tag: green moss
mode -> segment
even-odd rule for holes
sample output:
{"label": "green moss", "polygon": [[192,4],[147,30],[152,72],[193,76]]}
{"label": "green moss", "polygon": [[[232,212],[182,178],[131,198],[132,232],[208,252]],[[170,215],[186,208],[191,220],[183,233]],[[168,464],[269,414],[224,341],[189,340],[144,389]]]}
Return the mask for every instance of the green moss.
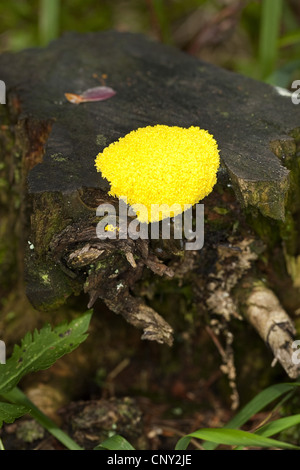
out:
{"label": "green moss", "polygon": [[34,204],[34,209],[31,222],[32,232],[34,235],[34,243],[37,254],[40,255],[43,253],[48,252],[53,235],[60,232],[68,225],[69,221],[65,216],[64,212],[63,195],[58,193],[44,193],[36,197]]}
{"label": "green moss", "polygon": [[2,190],[6,190],[8,187],[8,181],[3,178],[0,178],[0,189]]}
{"label": "green moss", "polygon": [[66,159],[63,155],[62,153],[56,153],[54,154],[53,154],[49,157],[51,158],[55,161],[59,162],[63,162],[67,160]]}
{"label": "green moss", "polygon": [[97,262],[95,266],[95,271],[103,270],[107,268],[108,264],[109,264],[107,259],[103,259],[103,260]]}
{"label": "green moss", "polygon": [[45,434],[44,430],[36,421],[32,420],[28,421],[20,422],[18,425],[16,433],[17,438],[27,443],[31,443],[37,440],[44,438],[44,434]]}
{"label": "green moss", "polygon": [[[297,254],[300,248],[299,239],[299,229],[297,225],[297,213],[300,209],[300,156],[297,152],[297,142],[292,139],[288,138],[286,139],[273,141],[270,145],[271,149],[281,160],[283,165],[290,171],[288,180],[289,186],[285,199],[285,215],[284,219],[277,222],[272,220],[268,217],[264,217],[261,213],[253,213],[253,210],[247,212],[249,224],[253,227],[255,231],[271,250],[277,244],[284,242],[285,249],[287,254],[293,256]],[[292,133],[293,137],[298,134]],[[300,130],[299,132],[299,140],[300,138]],[[273,201],[277,201],[275,197]]]}
{"label": "green moss", "polygon": [[230,112],[224,111],[219,111],[219,112],[223,117],[228,118],[230,116],[229,113]]}
{"label": "green moss", "polygon": [[294,129],[290,132],[290,136],[295,139],[296,143],[299,143],[300,141],[300,127]]}
{"label": "green moss", "polygon": [[280,154],[283,165],[290,170],[289,178],[290,182],[290,186],[286,204],[286,216],[284,221],[279,224],[281,237],[284,242],[286,253],[291,256],[296,256],[300,251],[299,221],[300,201],[300,153],[297,151],[300,146],[300,130],[298,129],[299,133],[299,137],[296,130],[292,134],[295,138],[295,140],[288,140],[281,142],[281,154]]}
{"label": "green moss", "polygon": [[40,257],[38,259],[32,251],[27,253],[26,266],[27,266],[26,277],[31,280],[27,284],[27,294],[34,307],[41,310],[47,311],[56,309],[65,303],[67,298],[72,294],[80,291],[79,281],[76,281],[72,279],[63,272],[60,266],[49,262],[47,259]]}
{"label": "green moss", "polygon": [[281,237],[284,242],[287,254],[292,255],[296,255],[298,250],[299,238],[299,234],[296,227],[295,221],[291,212],[289,209],[286,213],[286,217],[285,221],[279,224],[280,234]]}
{"label": "green moss", "polygon": [[244,207],[252,206],[251,210],[257,208],[265,216],[278,220],[283,220],[284,217],[286,198],[289,187],[289,182],[288,175],[283,176],[280,181],[257,181],[246,180],[238,177],[229,170],[229,174],[237,196],[239,200]]}
{"label": "green moss", "polygon": [[213,211],[220,215],[225,215],[229,212],[228,209],[221,207],[215,207],[214,206]]}
{"label": "green moss", "polygon": [[48,274],[46,273],[40,273],[40,277],[41,277],[43,283],[46,284],[50,284],[50,279]]}
{"label": "green moss", "polygon": [[273,249],[276,244],[280,243],[281,238],[280,236],[278,222],[270,218],[264,216],[258,211],[255,213],[252,208],[248,208],[245,210],[247,223],[252,227],[255,232],[259,237],[266,245],[269,249]]}
{"label": "green moss", "polygon": [[104,135],[100,134],[99,133],[96,137],[96,143],[99,147],[103,147],[107,146],[107,139]]}

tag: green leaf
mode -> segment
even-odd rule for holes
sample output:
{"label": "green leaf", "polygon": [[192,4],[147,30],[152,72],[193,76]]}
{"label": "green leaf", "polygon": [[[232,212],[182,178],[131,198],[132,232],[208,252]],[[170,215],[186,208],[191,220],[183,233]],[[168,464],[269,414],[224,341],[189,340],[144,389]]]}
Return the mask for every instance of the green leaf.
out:
{"label": "green leaf", "polygon": [[8,423],[12,423],[18,418],[24,415],[30,411],[27,407],[20,405],[11,404],[2,402],[0,402],[0,428],[3,424],[3,422]]}
{"label": "green leaf", "polygon": [[187,436],[183,436],[185,437],[180,438],[177,443],[175,447],[175,450],[186,450],[191,441],[191,437]]}
{"label": "green leaf", "polygon": [[[259,412],[276,399],[300,385],[299,383],[284,383],[273,385],[264,390],[254,397],[238,414],[223,427],[226,429],[233,429],[241,427],[244,424],[254,415]],[[207,450],[214,450],[217,446],[216,444],[205,442],[202,446]]]}
{"label": "green leaf", "polygon": [[[300,383],[283,383],[281,384],[276,384],[267,388],[254,397],[237,415],[222,428],[225,429],[233,429],[238,428],[244,424],[253,416],[264,408],[276,399],[300,386]],[[175,450],[183,450],[187,449],[191,439],[190,435],[180,438],[176,445]],[[215,441],[211,442],[208,441],[203,443],[203,448],[206,450],[212,450],[216,448],[218,444]],[[268,429],[272,430],[272,422],[261,428],[262,429],[266,429],[266,434],[262,434],[266,437],[277,433],[268,434]],[[279,423],[278,428],[287,424],[283,421],[278,419],[283,423]],[[289,418],[283,418],[284,421]],[[259,434],[257,430],[255,434]]]}
{"label": "green leaf", "polygon": [[281,432],[284,430],[296,425],[300,424],[300,414],[299,414],[291,416],[282,418],[281,418],[268,423],[255,431],[255,434],[260,435],[266,437],[272,436]]}
{"label": "green leaf", "polygon": [[81,343],[85,340],[87,336],[86,332],[88,328],[92,313],[93,312],[89,311],[80,317],[67,324],[61,325],[52,330],[50,325],[47,325],[39,331],[35,330],[34,334],[27,333],[21,343],[21,346],[16,345],[13,352],[12,356],[7,360],[6,364],[0,365],[0,394],[10,391],[15,387],[23,376],[31,372],[46,369],[53,365],[57,359],[71,352]]}
{"label": "green leaf", "polygon": [[239,427],[247,422],[250,418],[263,409],[270,403],[284,394],[292,390],[297,386],[300,386],[300,383],[284,383],[280,384],[276,384],[269,387],[258,394],[246,405],[242,409],[239,413],[236,414],[234,418],[227,423],[226,428],[235,428]]}
{"label": "green leaf", "polygon": [[94,450],[135,450],[133,446],[123,437],[119,435],[115,435],[100,443],[102,444],[97,445]]}
{"label": "green leaf", "polygon": [[293,449],[300,450],[300,447],[287,443],[279,441],[255,434],[248,432],[239,430],[231,429],[222,429],[214,428],[206,429],[204,428],[190,434],[188,436],[192,438],[203,439],[220,444],[232,446],[238,446],[240,445],[250,447],[260,447],[269,448],[273,447],[283,449]]}

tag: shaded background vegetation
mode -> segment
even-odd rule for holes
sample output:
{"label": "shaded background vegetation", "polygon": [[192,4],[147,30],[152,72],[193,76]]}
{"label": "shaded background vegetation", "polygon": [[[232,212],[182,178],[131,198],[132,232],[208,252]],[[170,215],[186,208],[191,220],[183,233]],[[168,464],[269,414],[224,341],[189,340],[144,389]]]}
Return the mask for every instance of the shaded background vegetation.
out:
{"label": "shaded background vegetation", "polygon": [[133,0],[34,0],[30,1],[22,0],[2,0],[0,7],[0,52],[7,50],[15,51],[34,46],[43,46],[66,31],[88,32],[109,29],[144,33],[164,42],[175,46],[210,62],[255,78],[267,80],[277,85],[288,87],[293,79],[299,76],[300,66],[300,5],[298,0]]}

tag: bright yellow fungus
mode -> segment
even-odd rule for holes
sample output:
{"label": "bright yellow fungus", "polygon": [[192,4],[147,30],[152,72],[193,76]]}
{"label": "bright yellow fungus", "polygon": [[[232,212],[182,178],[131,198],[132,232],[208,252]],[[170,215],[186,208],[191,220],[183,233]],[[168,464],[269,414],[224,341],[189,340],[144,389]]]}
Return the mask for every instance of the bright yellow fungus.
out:
{"label": "bright yellow fungus", "polygon": [[118,227],[115,227],[111,224],[109,224],[105,226],[105,231],[112,232],[116,231],[116,230],[118,231],[119,230]]}
{"label": "bright yellow fungus", "polygon": [[171,216],[176,215],[188,207],[197,203],[211,192],[216,182],[216,174],[219,167],[219,153],[217,143],[209,132],[198,127],[183,128],[175,126],[158,125],[149,126],[132,131],[122,138],[106,147],[96,158],[96,167],[110,183],[111,187],[109,194],[121,198],[127,198],[128,205],[143,204],[149,211],[136,211],[140,222],[155,222],[167,216],[162,212],[152,210],[154,204],[171,206],[177,203],[179,208],[174,210]]}

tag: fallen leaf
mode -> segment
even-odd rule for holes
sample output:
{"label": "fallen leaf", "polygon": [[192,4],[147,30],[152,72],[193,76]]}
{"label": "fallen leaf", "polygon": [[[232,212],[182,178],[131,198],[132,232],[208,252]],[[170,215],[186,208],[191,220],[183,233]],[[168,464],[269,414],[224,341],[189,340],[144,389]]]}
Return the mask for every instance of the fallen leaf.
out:
{"label": "fallen leaf", "polygon": [[80,95],[72,93],[65,93],[65,97],[66,97],[68,101],[74,104],[79,104],[85,102],[101,101],[106,100],[110,98],[116,94],[115,90],[109,87],[104,86],[101,86],[97,87],[91,88],[87,90]]}

